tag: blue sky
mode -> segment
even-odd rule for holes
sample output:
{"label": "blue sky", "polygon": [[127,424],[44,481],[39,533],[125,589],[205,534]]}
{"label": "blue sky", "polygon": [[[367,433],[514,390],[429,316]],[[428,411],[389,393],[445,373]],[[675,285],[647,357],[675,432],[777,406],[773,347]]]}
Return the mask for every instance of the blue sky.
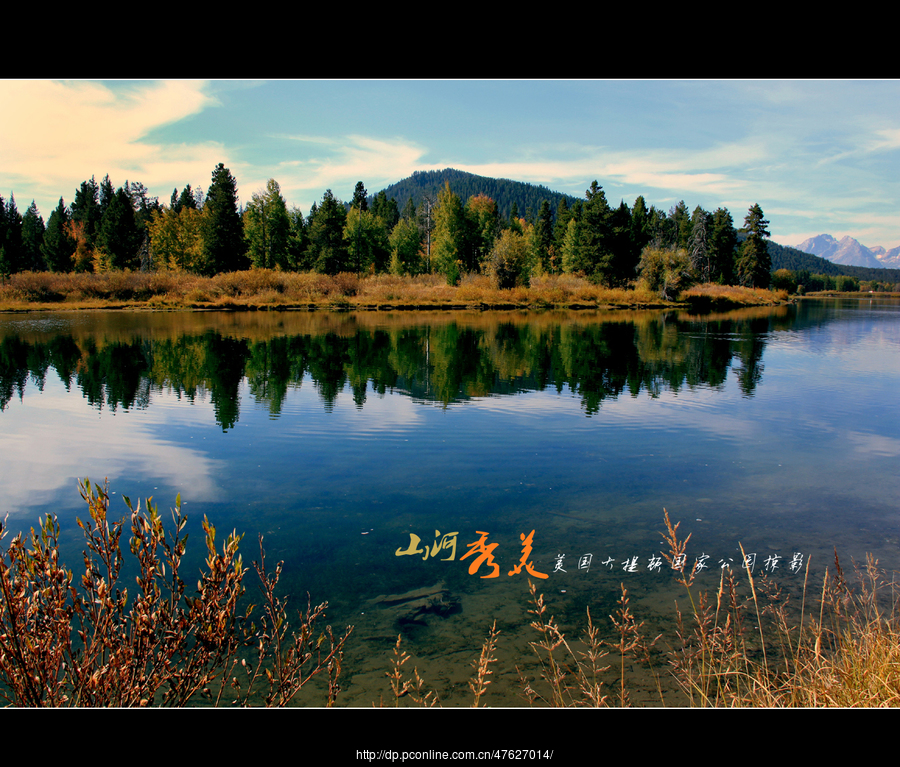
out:
{"label": "blue sky", "polygon": [[667,210],[683,199],[690,209],[728,207],[738,227],[752,204],[761,204],[775,241],[792,246],[815,234],[850,235],[868,246],[900,246],[900,81],[502,80],[470,81],[81,81],[0,80],[0,196],[14,196],[22,214],[34,198],[46,223],[60,196],[70,205],[82,180],[108,175],[115,186],[138,180],[166,204],[174,187],[208,187],[214,166],[222,161],[236,177],[244,204],[273,177],[287,202],[306,214],[327,188],[346,201],[360,179],[371,194],[417,170],[455,168],[479,174],[530,182],[581,197],[595,178],[613,205],[644,195],[648,204]]}

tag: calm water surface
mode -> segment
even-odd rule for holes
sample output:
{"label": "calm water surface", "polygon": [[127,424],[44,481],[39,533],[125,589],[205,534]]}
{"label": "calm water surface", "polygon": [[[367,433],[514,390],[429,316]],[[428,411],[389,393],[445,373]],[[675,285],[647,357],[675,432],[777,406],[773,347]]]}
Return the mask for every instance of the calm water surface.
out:
{"label": "calm water surface", "polygon": [[[397,635],[445,706],[467,704],[470,667],[494,618],[503,633],[489,704],[519,704],[516,667],[530,668],[528,579],[535,581],[565,631],[580,632],[587,606],[605,629],[623,583],[640,618],[659,631],[669,628],[678,587],[660,554],[664,507],[691,537],[688,559],[701,558],[710,589],[716,587],[721,566],[742,568],[741,544],[755,567],[789,592],[800,589],[806,568],[819,579],[838,549],[844,563],[872,552],[887,569],[900,568],[900,417],[900,301],[865,299],[805,301],[796,306],[701,317],[670,312],[560,313],[61,313],[0,316],[0,508],[13,526],[30,527],[47,511],[60,516],[72,565],[80,562],[75,517],[86,512],[77,491],[77,478],[109,479],[112,492],[133,498],[151,496],[165,509],[181,492],[199,566],[203,514],[223,530],[243,531],[249,558],[261,533],[270,559],[285,560],[285,587],[299,602],[328,600],[331,624],[356,626],[346,661],[344,704],[366,705],[389,693],[385,674]],[[382,598],[422,589],[437,595],[424,613],[409,602]]]}

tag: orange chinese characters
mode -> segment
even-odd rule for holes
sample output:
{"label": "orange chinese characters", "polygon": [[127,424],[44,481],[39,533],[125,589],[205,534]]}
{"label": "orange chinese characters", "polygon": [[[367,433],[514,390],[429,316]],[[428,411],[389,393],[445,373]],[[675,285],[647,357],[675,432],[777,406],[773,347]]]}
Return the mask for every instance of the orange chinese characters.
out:
{"label": "orange chinese characters", "polygon": [[535,531],[533,529],[526,538],[525,534],[519,534],[523,544],[523,549],[519,564],[514,567],[508,574],[510,576],[520,573],[524,565],[527,572],[535,577],[545,579],[550,577],[546,574],[538,572],[533,568],[533,562],[527,561],[532,551],[532,542]]}
{"label": "orange chinese characters", "polygon": [[444,558],[440,561],[450,561],[455,560],[458,531],[446,534],[444,534],[442,538],[439,530],[435,530],[435,541],[430,549],[426,546],[424,549],[419,547],[420,538],[417,534],[410,533],[410,541],[409,546],[405,549],[398,548],[395,552],[395,556],[411,555],[424,553],[423,561],[431,557],[435,557],[439,551],[446,550],[450,550],[450,556]]}
{"label": "orange chinese characters", "polygon": [[459,558],[461,561],[475,554],[480,554],[470,565],[468,571],[470,575],[475,574],[481,565],[485,563],[489,566],[493,568],[493,572],[489,574],[480,576],[482,579],[487,578],[494,578],[498,577],[500,569],[499,565],[494,562],[493,551],[497,548],[498,544],[494,543],[486,545],[486,540],[489,533],[481,531],[476,531],[481,537],[478,541],[468,544],[469,551]]}

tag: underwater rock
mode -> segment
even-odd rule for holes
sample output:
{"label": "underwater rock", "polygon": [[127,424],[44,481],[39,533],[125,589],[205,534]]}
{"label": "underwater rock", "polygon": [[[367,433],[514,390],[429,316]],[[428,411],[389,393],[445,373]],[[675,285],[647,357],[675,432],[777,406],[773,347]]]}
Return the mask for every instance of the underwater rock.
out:
{"label": "underwater rock", "polygon": [[451,595],[442,581],[434,586],[412,590],[402,594],[384,595],[375,598],[372,602],[395,613],[395,621],[402,626],[427,626],[427,620],[429,616],[444,617],[461,610],[459,599]]}

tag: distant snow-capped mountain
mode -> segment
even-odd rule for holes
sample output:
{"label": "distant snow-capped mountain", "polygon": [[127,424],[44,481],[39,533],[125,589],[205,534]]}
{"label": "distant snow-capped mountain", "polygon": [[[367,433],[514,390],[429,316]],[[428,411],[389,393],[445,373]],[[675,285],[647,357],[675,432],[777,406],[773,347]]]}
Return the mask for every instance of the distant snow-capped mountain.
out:
{"label": "distant snow-capped mountain", "polygon": [[852,237],[846,236],[839,241],[829,234],[822,234],[806,240],[795,247],[801,251],[824,258],[838,264],[869,267],[874,268],[900,268],[900,246],[889,250],[879,246],[869,249]]}

